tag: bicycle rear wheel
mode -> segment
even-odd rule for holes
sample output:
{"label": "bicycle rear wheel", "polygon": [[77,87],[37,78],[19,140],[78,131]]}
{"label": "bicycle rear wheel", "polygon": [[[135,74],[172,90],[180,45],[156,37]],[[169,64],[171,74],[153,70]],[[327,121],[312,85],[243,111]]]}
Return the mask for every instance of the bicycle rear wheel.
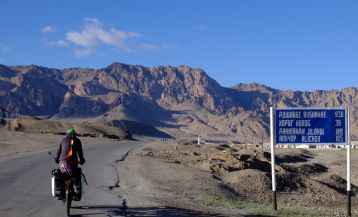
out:
{"label": "bicycle rear wheel", "polygon": [[68,189],[66,192],[67,204],[67,208],[66,206],[67,210],[67,216],[71,216],[70,211],[72,200],[72,193],[71,189]]}

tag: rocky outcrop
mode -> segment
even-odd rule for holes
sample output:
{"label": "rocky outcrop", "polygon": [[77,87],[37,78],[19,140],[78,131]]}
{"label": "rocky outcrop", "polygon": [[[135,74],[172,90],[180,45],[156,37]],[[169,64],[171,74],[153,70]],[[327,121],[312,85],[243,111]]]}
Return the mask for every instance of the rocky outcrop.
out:
{"label": "rocky outcrop", "polygon": [[114,120],[125,120],[157,127],[174,135],[178,132],[184,132],[188,134],[206,134],[237,137],[241,139],[245,137],[263,138],[268,136],[269,106],[284,107],[319,107],[348,106],[351,112],[352,122],[352,134],[358,138],[358,88],[347,88],[342,90],[294,91],[287,91],[279,90],[255,83],[247,84],[240,84],[229,88],[221,86],[200,69],[183,66],[176,67],[168,66],[161,66],[149,68],[137,65],[130,65],[119,63],[114,63],[104,68],[98,69],[77,68],[61,69],[52,69],[33,65],[27,66],[10,66],[0,65],[0,107],[23,114],[65,118],[95,118],[100,121],[110,122]]}

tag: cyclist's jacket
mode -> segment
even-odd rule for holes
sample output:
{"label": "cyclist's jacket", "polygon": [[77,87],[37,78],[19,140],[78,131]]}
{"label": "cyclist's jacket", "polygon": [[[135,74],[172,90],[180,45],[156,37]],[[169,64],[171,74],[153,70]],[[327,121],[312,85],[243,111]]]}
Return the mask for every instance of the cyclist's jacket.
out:
{"label": "cyclist's jacket", "polygon": [[78,157],[80,161],[80,162],[84,162],[83,152],[82,147],[81,141],[77,138],[72,138],[71,135],[67,135],[62,139],[57,152],[56,160],[63,161],[67,161],[68,163],[77,164],[78,162]]}

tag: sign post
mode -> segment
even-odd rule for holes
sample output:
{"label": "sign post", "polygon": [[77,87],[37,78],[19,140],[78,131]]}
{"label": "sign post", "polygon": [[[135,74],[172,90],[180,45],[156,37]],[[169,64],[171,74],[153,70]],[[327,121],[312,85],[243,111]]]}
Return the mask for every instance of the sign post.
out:
{"label": "sign post", "polygon": [[347,117],[348,121],[347,126],[347,135],[348,133],[347,140],[347,216],[351,217],[351,150],[350,137],[350,133],[349,114],[349,109],[347,109]]}
{"label": "sign post", "polygon": [[275,167],[275,156],[274,152],[275,148],[275,138],[274,131],[275,127],[274,123],[274,110],[271,106],[270,108],[270,134],[271,152],[271,164],[272,178],[272,182],[273,200],[273,206],[274,210],[277,210],[277,201],[276,186]]}
{"label": "sign post", "polygon": [[274,209],[277,210],[276,190],[275,169],[274,167],[275,163],[274,149],[276,144],[295,145],[303,144],[312,145],[327,145],[338,144],[347,146],[347,199],[348,197],[347,215],[351,217],[351,178],[350,155],[349,126],[349,112],[348,108],[274,108],[270,107],[270,126],[271,148],[272,183]]}

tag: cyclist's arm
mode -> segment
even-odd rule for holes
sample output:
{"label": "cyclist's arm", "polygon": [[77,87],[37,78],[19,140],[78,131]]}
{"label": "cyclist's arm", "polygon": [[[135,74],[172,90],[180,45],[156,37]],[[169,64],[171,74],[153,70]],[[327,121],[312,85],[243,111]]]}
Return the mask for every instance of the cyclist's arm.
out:
{"label": "cyclist's arm", "polygon": [[55,160],[58,161],[59,161],[60,156],[62,151],[62,140],[60,144],[59,145],[59,149],[58,147],[57,154]]}
{"label": "cyclist's arm", "polygon": [[83,156],[83,151],[81,142],[78,138],[78,156],[80,160],[80,162],[83,162],[84,164],[85,160]]}

